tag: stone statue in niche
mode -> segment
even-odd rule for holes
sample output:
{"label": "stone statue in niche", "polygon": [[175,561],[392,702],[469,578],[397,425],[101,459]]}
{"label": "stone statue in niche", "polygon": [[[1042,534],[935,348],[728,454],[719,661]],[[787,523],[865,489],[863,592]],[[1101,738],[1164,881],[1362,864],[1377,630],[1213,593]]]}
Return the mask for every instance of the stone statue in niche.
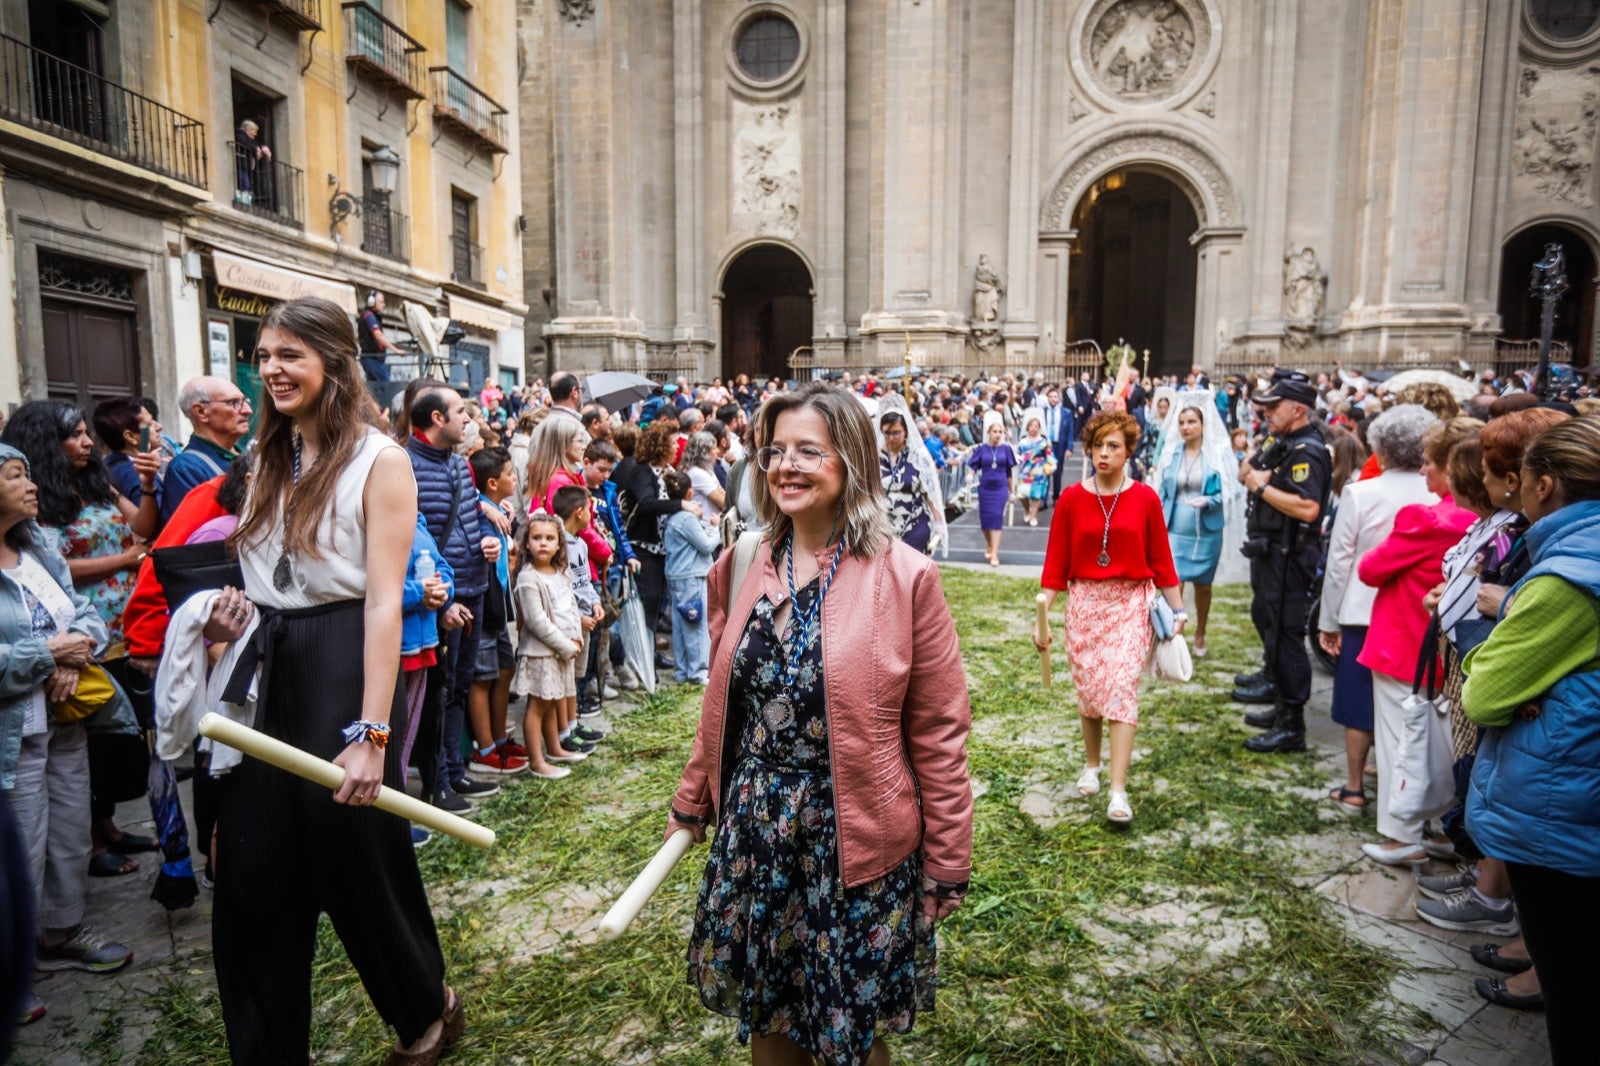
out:
{"label": "stone statue in niche", "polygon": [[1126,98],[1135,99],[1161,93],[1172,88],[1189,67],[1195,51],[1195,33],[1188,14],[1173,0],[1121,0],[1103,15],[1094,29],[1090,44],[1090,59],[1098,81],[1109,90]]}
{"label": "stone statue in niche", "polygon": [[995,346],[999,338],[998,326],[1001,300],[1004,294],[1003,284],[986,254],[980,254],[974,274],[974,287],[972,299],[972,335],[974,344],[981,350],[988,351]]}
{"label": "stone statue in niche", "polygon": [[1284,254],[1284,313],[1287,339],[1292,347],[1301,348],[1309,341],[1325,299],[1328,278],[1311,246],[1291,247]]}

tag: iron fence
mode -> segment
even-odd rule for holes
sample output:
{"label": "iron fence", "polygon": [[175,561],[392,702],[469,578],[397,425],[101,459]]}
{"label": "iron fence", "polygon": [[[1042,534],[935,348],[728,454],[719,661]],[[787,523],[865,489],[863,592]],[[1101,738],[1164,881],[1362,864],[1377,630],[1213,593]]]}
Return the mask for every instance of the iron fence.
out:
{"label": "iron fence", "polygon": [[299,30],[321,30],[323,26],[323,0],[258,0],[259,5],[275,17]]}
{"label": "iron fence", "polygon": [[11,36],[0,34],[0,116],[50,135],[199,188],[207,186],[207,163],[204,124],[86,69],[39,50]]}
{"label": "iron fence", "polygon": [[409,262],[409,217],[390,206],[387,195],[369,189],[360,204],[363,232],[362,250],[370,254],[401,262]]}
{"label": "iron fence", "polygon": [[269,157],[261,157],[258,149],[229,141],[228,146],[234,162],[234,186],[233,203],[236,208],[297,227],[304,227],[301,212],[303,171]]}
{"label": "iron fence", "polygon": [[443,66],[429,68],[430,86],[435,122],[446,127],[494,152],[506,152],[507,138],[506,126],[507,110],[455,71]]}
{"label": "iron fence", "polygon": [[452,280],[458,283],[478,288],[484,288],[483,265],[484,250],[482,246],[472,243],[468,235],[453,231],[451,235],[452,267]]}
{"label": "iron fence", "polygon": [[346,62],[360,72],[364,72],[406,98],[424,99],[423,56],[426,50],[423,45],[363,0],[343,3]]}

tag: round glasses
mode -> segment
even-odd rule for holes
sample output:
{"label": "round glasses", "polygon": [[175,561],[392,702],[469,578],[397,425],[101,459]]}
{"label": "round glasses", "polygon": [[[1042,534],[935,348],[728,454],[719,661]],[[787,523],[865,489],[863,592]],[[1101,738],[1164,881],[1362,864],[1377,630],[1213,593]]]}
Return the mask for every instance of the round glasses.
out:
{"label": "round glasses", "polygon": [[792,451],[786,451],[773,447],[760,448],[754,456],[761,471],[768,472],[779,468],[787,457],[791,469],[798,473],[808,474],[817,471],[825,458],[833,454],[812,446],[803,446]]}

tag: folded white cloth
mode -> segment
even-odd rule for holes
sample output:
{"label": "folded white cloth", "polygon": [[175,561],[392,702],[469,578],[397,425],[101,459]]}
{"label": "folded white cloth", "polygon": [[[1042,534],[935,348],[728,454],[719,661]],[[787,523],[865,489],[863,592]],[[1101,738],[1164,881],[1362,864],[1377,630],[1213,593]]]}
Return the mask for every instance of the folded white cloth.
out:
{"label": "folded white cloth", "polygon": [[[164,760],[174,760],[186,753],[198,734],[198,722],[209,710],[247,726],[254,726],[258,679],[253,679],[245,705],[225,703],[220,696],[260,619],[254,613],[242,637],[229,645],[226,652],[211,671],[208,679],[204,629],[220,591],[213,590],[195,594],[171,612],[155,692],[157,740],[156,754]],[[199,750],[211,752],[211,776],[219,776],[241,763],[242,752],[204,738]]]}

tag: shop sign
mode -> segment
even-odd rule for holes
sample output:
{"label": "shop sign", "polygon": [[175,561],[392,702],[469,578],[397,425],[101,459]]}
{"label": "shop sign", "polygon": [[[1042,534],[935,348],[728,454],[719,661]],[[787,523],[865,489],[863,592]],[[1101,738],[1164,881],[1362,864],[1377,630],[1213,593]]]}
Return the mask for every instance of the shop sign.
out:
{"label": "shop sign", "polygon": [[231,322],[225,318],[207,317],[207,342],[210,375],[226,380],[232,380],[232,347]]}
{"label": "shop sign", "polygon": [[256,294],[280,301],[309,296],[320,296],[335,303],[352,315],[357,313],[355,291],[351,285],[215,250],[212,255],[217,286]]}
{"label": "shop sign", "polygon": [[208,308],[258,318],[263,317],[272,306],[279,301],[269,300],[251,293],[236,290],[211,282],[208,286]]}

